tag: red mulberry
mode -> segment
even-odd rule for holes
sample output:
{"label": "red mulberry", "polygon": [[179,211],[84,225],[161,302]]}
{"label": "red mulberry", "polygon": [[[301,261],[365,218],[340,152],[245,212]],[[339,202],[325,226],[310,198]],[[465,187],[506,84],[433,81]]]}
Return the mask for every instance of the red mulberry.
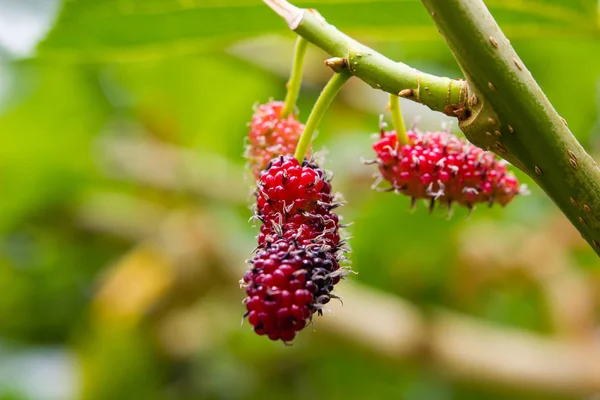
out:
{"label": "red mulberry", "polygon": [[272,340],[282,340],[286,342],[293,340],[297,332],[304,328],[314,312],[321,312],[321,307],[331,300],[333,286],[340,280],[341,272],[337,259],[329,252],[297,244],[293,241],[283,239],[267,245],[264,249],[260,249],[250,262],[251,268],[244,276],[243,283],[246,287],[247,296],[244,301],[247,311],[248,320],[258,335],[266,335]]}
{"label": "red mulberry", "polygon": [[261,226],[258,242],[260,246],[264,246],[268,242],[272,242],[280,238],[292,239],[303,245],[309,245],[313,244],[324,245],[333,248],[337,247],[340,243],[339,228],[339,220],[337,215],[323,208],[319,208],[311,213],[297,214],[284,219],[285,223],[281,224],[271,222],[267,222]]}
{"label": "red mulberry", "polygon": [[295,115],[290,115],[284,118],[280,116],[285,103],[278,101],[272,101],[256,108],[251,120],[249,134],[249,142],[246,153],[246,157],[248,158],[255,177],[258,178],[262,170],[266,168],[270,160],[275,157],[281,155],[290,155],[294,153],[298,140],[304,129],[304,125],[297,120]]}
{"label": "red mulberry", "polygon": [[524,190],[513,175],[507,172],[506,162],[498,160],[494,154],[464,142],[452,134],[444,132],[433,132],[421,133],[413,131],[408,132],[408,145],[399,145],[395,131],[387,132],[382,131],[381,138],[372,146],[378,156],[376,162],[383,178],[392,184],[392,189],[417,199],[430,199],[432,208],[436,200],[450,207],[454,201],[471,209],[476,203],[487,203],[491,206],[495,202],[506,205],[518,194]]}
{"label": "red mulberry", "polygon": [[295,158],[282,156],[273,160],[268,167],[261,175],[258,181],[257,200],[257,216],[263,223],[259,237],[259,245],[264,246],[265,241],[274,241],[281,237],[297,240],[301,244],[316,244],[325,245],[334,248],[339,244],[340,238],[338,233],[339,223],[338,217],[331,210],[338,206],[331,192],[331,186],[325,172],[315,164],[305,160],[301,165]]}
{"label": "red mulberry", "polygon": [[[295,158],[282,156],[273,160],[267,168],[260,176],[258,181],[257,200],[257,210],[258,216],[270,220],[275,219],[281,216],[288,217],[298,214],[310,213],[320,207],[332,207],[333,196],[331,192],[331,186],[325,172],[315,164],[305,160],[301,165]],[[281,224],[283,220],[275,220]]]}

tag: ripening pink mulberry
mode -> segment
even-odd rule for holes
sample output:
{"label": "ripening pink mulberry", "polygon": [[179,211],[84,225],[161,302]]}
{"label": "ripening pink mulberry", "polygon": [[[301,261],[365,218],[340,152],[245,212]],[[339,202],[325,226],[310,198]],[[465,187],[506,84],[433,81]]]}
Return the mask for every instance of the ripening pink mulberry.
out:
{"label": "ripening pink mulberry", "polygon": [[436,200],[449,207],[454,202],[471,209],[476,203],[498,203],[504,206],[525,189],[519,186],[517,179],[507,171],[506,162],[497,159],[495,155],[463,141],[450,133],[444,132],[430,132],[422,133],[414,131],[408,131],[408,144],[402,146],[398,143],[395,131],[387,132],[382,131],[380,139],[372,146],[377,155],[376,162],[382,177],[393,185],[391,189],[416,199],[430,199],[432,210]]}
{"label": "ripening pink mulberry", "polygon": [[271,101],[271,102],[258,106],[253,114],[250,126],[246,154],[255,177],[258,178],[260,174],[267,166],[270,160],[275,157],[281,155],[289,155],[293,154],[299,139],[304,129],[304,125],[297,120],[295,115],[291,114],[284,118],[280,117],[284,104],[282,101]]}

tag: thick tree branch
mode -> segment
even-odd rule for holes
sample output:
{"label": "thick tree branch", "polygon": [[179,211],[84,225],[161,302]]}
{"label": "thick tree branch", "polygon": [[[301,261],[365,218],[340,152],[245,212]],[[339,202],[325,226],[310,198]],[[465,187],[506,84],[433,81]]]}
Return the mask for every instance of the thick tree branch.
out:
{"label": "thick tree branch", "polygon": [[600,171],[595,161],[588,155],[568,128],[565,120],[560,117],[521,60],[481,0],[422,0],[454,54],[469,83],[470,89],[478,94],[479,102],[474,104],[471,117],[460,122],[460,126],[470,140],[478,146],[490,149],[512,162],[534,179],[558,206],[595,250],[600,255]]}

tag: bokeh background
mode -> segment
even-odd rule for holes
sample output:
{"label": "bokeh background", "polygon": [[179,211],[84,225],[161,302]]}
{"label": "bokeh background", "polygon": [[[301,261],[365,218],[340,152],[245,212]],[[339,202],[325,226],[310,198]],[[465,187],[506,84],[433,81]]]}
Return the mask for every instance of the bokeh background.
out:
{"label": "bokeh background", "polygon": [[[600,263],[563,215],[525,175],[516,173],[531,188],[531,196],[518,198],[505,209],[480,207],[470,217],[461,209],[448,219],[443,209],[429,215],[423,203],[411,212],[408,198],[370,190],[374,167],[361,164],[360,157],[371,158],[372,134],[378,130],[378,115],[385,112],[387,96],[353,78],[325,117],[314,146],[326,156],[325,167],[335,172],[334,186],[349,203],[339,210],[349,227],[352,267],[357,273],[338,286],[345,306],[335,304],[288,347],[255,335],[248,324],[239,325],[244,309],[238,283],[253,249],[258,228],[249,224],[252,182],[244,168],[244,139],[254,103],[284,98],[294,39],[280,19],[258,0],[0,0],[0,400],[137,399],[394,399],[417,400],[484,399],[600,399]],[[594,155],[600,155],[600,53],[599,6],[597,0],[487,0],[489,6],[529,69],[582,144]],[[330,22],[389,56],[430,73],[460,78],[461,74],[428,15],[418,0],[331,0],[297,1],[296,5],[316,7]],[[311,46],[299,106],[302,121],[331,72],[321,62],[328,56]],[[413,103],[402,102],[406,121],[423,129],[458,129],[447,118]]]}

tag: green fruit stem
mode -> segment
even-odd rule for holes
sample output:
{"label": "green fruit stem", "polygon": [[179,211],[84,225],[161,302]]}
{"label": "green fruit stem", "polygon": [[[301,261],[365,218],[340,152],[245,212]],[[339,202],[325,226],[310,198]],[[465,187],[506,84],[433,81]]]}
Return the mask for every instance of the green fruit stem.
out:
{"label": "green fruit stem", "polygon": [[392,119],[393,128],[396,132],[398,143],[402,145],[408,144],[408,137],[405,126],[400,106],[400,100],[398,96],[394,94],[390,94],[389,106]]}
{"label": "green fruit stem", "polygon": [[332,77],[323,89],[313,107],[306,123],[305,128],[300,138],[294,155],[297,160],[302,163],[318,126],[328,108],[339,91],[351,76],[345,69]]}
{"label": "green fruit stem", "polygon": [[308,42],[300,36],[298,36],[295,46],[294,55],[290,77],[287,83],[287,92],[281,116],[283,118],[295,113],[296,103],[298,98],[302,80],[302,71]]}

